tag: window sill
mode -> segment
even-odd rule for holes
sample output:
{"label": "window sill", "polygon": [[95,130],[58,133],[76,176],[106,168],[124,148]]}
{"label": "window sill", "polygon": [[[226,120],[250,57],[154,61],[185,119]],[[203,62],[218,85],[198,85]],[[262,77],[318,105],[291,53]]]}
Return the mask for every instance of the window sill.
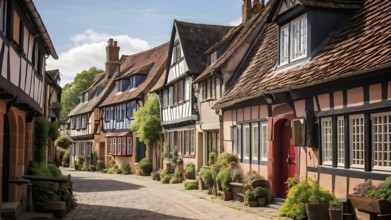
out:
{"label": "window sill", "polygon": [[208,99],[204,99],[200,102],[203,103],[204,102],[215,101],[218,99],[216,98],[206,98]]}
{"label": "window sill", "polygon": [[195,155],[183,155],[183,158],[194,159],[195,157]]}

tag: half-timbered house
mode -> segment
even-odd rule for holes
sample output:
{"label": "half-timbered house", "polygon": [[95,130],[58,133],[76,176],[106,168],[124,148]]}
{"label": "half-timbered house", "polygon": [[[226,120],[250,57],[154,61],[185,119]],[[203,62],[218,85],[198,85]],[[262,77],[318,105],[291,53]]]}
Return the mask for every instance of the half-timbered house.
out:
{"label": "half-timbered house", "polygon": [[224,151],[223,147],[224,145],[221,133],[223,127],[221,110],[215,110],[211,107],[221,98],[224,93],[226,85],[235,71],[241,63],[242,59],[262,27],[259,23],[264,17],[260,13],[263,9],[263,3],[256,0],[253,3],[249,0],[243,2],[242,11],[242,23],[236,27],[232,28],[222,39],[206,51],[207,59],[207,68],[192,82],[198,91],[198,106],[200,118],[196,126],[196,133],[202,133],[203,138],[202,143],[203,160],[203,165],[207,165],[209,154],[212,152],[219,154]]}
{"label": "half-timbered house", "polygon": [[20,178],[26,173],[28,165],[28,161],[32,159],[32,143],[33,121],[35,116],[44,114],[44,108],[45,98],[44,94],[45,70],[46,66],[45,61],[45,56],[51,56],[56,59],[58,58],[55,50],[48,33],[32,0],[18,0],[12,1],[0,0],[0,7],[0,116],[0,171],[1,185],[0,194],[1,198],[0,209],[4,203],[13,203],[12,207],[21,207],[20,203],[26,195],[24,190],[26,186],[13,183],[16,178]]}
{"label": "half-timbered house", "polygon": [[[143,143],[139,141],[135,132],[129,132],[129,126],[134,122],[134,114],[148,99],[149,92],[159,80],[165,71],[168,52],[168,42],[154,48],[132,55],[122,57],[120,66],[113,75],[115,79],[115,86],[107,97],[100,106],[102,113],[102,130],[99,137],[97,146],[99,146],[98,152],[101,159],[105,158],[106,164],[110,159],[115,159],[117,163],[126,162],[130,164],[132,171],[135,171],[135,164],[146,156],[146,147]],[[153,161],[154,169],[156,169],[157,157],[152,157]],[[159,146],[153,149],[160,149]],[[157,151],[152,154],[156,155]]]}
{"label": "half-timbered house", "polygon": [[[46,71],[46,75],[45,79],[44,88],[44,116],[48,119],[49,123],[59,123],[55,122],[60,118],[60,106],[62,89],[60,86],[60,71],[58,69],[54,70]],[[47,161],[54,161],[56,154],[56,150],[54,146],[54,141],[49,139],[48,141],[47,154]]]}
{"label": "half-timbered house", "polygon": [[303,178],[316,178],[320,185],[332,191],[340,198],[346,198],[356,185],[367,179],[382,181],[391,174],[391,160],[389,139],[391,86],[390,82],[391,60],[391,3],[378,0],[358,1],[333,1],[327,2],[315,0],[307,1],[297,1],[270,1],[271,12],[266,16],[267,22],[263,24],[261,32],[245,61],[244,68],[238,70],[226,92],[213,108],[223,110],[224,140],[231,140],[224,143],[225,150],[237,152],[240,156],[242,165],[246,170],[257,170],[270,181],[271,191],[274,197],[285,197],[286,188],[284,184],[288,177],[297,175]]}
{"label": "half-timbered house", "polygon": [[199,118],[199,114],[197,104],[197,95],[192,86],[192,81],[205,69],[207,62],[206,50],[222,39],[222,38],[232,27],[189,23],[175,20],[173,27],[170,44],[169,55],[167,63],[167,76],[165,80],[165,85],[161,88],[159,92],[161,99],[162,117],[161,117],[164,130],[164,141],[172,153],[175,149],[186,162],[193,162],[197,167],[202,166],[202,134],[197,135],[195,125]]}
{"label": "half-timbered house", "polygon": [[117,42],[110,38],[106,47],[106,61],[104,73],[97,75],[92,85],[81,94],[80,98],[80,102],[68,115],[70,122],[70,136],[74,141],[71,147],[71,155],[70,159],[72,163],[80,157],[85,158],[88,165],[91,163],[95,134],[99,131],[100,121],[100,114],[98,106],[101,104],[115,86],[113,74],[118,67],[119,63],[119,52],[120,48],[117,46]]}

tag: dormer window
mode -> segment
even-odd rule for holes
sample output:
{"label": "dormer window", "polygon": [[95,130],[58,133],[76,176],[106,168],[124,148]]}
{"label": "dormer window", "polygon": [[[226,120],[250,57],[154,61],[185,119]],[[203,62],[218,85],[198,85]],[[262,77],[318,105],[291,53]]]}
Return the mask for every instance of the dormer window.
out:
{"label": "dormer window", "polygon": [[307,57],[307,44],[308,40],[307,39],[307,14],[304,14],[299,17],[289,22],[280,28],[280,65],[284,65],[303,58]]}
{"label": "dormer window", "polygon": [[122,92],[126,90],[129,86],[129,80],[127,79],[122,79],[118,81],[117,84],[118,85],[117,90],[118,92]]}
{"label": "dormer window", "polygon": [[143,75],[137,74],[139,75],[134,75],[131,77],[130,78],[130,89],[134,89],[138,87],[144,80],[145,79],[145,75]]}

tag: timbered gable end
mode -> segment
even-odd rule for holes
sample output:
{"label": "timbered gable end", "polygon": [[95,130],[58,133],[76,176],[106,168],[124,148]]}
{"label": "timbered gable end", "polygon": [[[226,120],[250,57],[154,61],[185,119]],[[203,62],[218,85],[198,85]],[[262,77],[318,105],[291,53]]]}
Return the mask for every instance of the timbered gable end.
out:
{"label": "timbered gable end", "polygon": [[178,33],[175,28],[173,40],[171,44],[170,54],[171,54],[169,66],[169,72],[166,84],[166,88],[163,89],[161,93],[162,99],[162,118],[163,124],[167,124],[189,120],[191,121],[193,113],[192,108],[193,103],[191,101],[192,88],[191,86],[192,82],[192,78],[188,75],[189,69],[186,62]]}
{"label": "timbered gable end", "polygon": [[15,96],[18,96],[18,100],[15,106],[25,106],[25,104],[37,111],[42,112],[44,103],[43,97],[44,97],[43,83],[45,75],[45,62],[44,58],[47,51],[45,44],[46,40],[44,40],[35,24],[27,14],[30,9],[26,9],[27,5],[20,5],[20,1],[12,1],[0,0],[0,60],[1,64],[0,69],[0,87],[8,91]]}

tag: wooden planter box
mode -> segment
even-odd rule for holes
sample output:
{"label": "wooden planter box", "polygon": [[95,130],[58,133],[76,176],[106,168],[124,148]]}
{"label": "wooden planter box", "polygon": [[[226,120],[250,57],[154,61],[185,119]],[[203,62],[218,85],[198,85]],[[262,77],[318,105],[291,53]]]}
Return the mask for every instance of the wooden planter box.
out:
{"label": "wooden planter box", "polygon": [[348,196],[354,208],[367,213],[378,214],[391,214],[391,203],[385,200],[380,200],[372,198],[367,197],[363,197],[359,195],[355,194],[349,194]]}
{"label": "wooden planter box", "polygon": [[244,192],[245,194],[244,188],[244,184],[242,183],[231,182],[230,185],[232,193],[232,197],[234,201],[237,201],[244,202]]}
{"label": "wooden planter box", "polygon": [[330,220],[329,211],[329,204],[325,203],[314,203],[316,204],[307,203],[306,206],[306,211],[308,220]]}

